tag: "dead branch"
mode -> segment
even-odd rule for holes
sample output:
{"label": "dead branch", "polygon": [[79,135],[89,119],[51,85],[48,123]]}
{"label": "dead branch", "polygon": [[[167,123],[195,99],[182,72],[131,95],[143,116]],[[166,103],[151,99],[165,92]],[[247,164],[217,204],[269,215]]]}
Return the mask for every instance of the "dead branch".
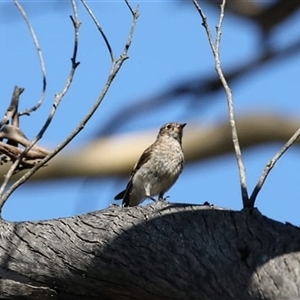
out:
{"label": "dead branch", "polygon": [[108,50],[111,60],[112,64],[114,61],[114,57],[113,50],[107,37],[99,22],[86,2],[87,1],[82,0],[81,1],[88,13],[92,19],[97,28],[101,35],[106,45],[106,47]]}
{"label": "dead branch", "polygon": [[33,26],[32,26],[28,17],[25,11],[18,1],[14,0],[15,5],[16,5],[25,21],[27,25],[29,30],[37,52],[40,64],[42,75],[42,90],[41,95],[37,103],[32,107],[31,108],[19,113],[20,116],[25,115],[29,115],[33,112],[37,110],[42,104],[45,98],[46,92],[47,81],[46,74],[46,69],[42,51],[38,41],[38,39],[35,33]]}
{"label": "dead branch", "polygon": [[[24,149],[18,148],[19,144],[27,148],[30,144],[30,142],[28,139],[19,127],[20,124],[19,119],[20,116],[18,112],[19,98],[25,88],[22,88],[15,86],[14,89],[11,102],[1,122],[0,133],[0,139],[2,146],[0,153],[6,155],[10,157],[11,161],[16,161]],[[30,154],[25,154],[23,158],[27,160],[31,158],[33,159],[38,158],[44,158],[49,152],[48,150],[37,145],[34,145]],[[7,162],[8,160],[2,157],[1,160]],[[1,142],[4,140],[7,140],[7,144]],[[11,122],[11,124],[7,123]]]}
{"label": "dead branch", "polygon": [[40,131],[37,135],[24,150],[18,157],[14,162],[7,173],[1,187],[0,192],[0,213],[2,209],[10,194],[19,186],[27,180],[31,175],[26,178],[26,174],[31,174],[43,166],[46,162],[40,161],[32,168],[25,174],[7,190],[5,194],[3,194],[8,183],[10,179],[17,169],[19,165],[22,160],[34,145],[40,140],[50,124],[54,116],[58,106],[70,87],[77,67],[79,64],[76,60],[78,45],[79,33],[80,21],[79,23],[75,0],[70,1],[72,4],[74,17],[71,17],[74,29],[74,40],[73,55],[71,61],[72,63],[70,72],[65,85],[61,93],[56,94],[53,104],[52,109],[45,123]]}
{"label": "dead branch", "polygon": [[[98,98],[88,113],[73,132],[55,149],[44,158],[13,184],[10,187],[0,199],[0,211],[6,201],[13,191],[27,180],[39,169],[64,148],[84,127],[101,104],[105,96],[113,81],[126,59],[128,59],[128,51],[132,42],[133,35],[139,14],[137,7],[133,14],[133,18],[129,34],[122,53],[118,59],[114,59],[107,81],[102,90]],[[43,135],[51,121],[59,103],[70,87],[76,68],[79,64],[76,60],[80,22],[78,20],[77,9],[75,0],[72,0],[73,13],[74,17],[71,17],[73,23],[75,36],[73,56],[71,60],[72,62],[72,68],[66,84],[63,90],[60,94],[57,94],[54,101],[52,110],[45,124],[40,132],[37,136],[24,151],[19,157],[17,161],[13,164],[7,175],[9,179],[19,162],[18,160],[22,159],[22,155],[25,155]],[[126,5],[130,7],[127,1]],[[132,9],[129,11],[132,13]]]}
{"label": "dead branch", "polygon": [[206,300],[262,300],[299,299],[300,278],[297,274],[300,267],[300,232],[298,227],[268,219],[257,210],[232,211],[219,207],[206,205],[174,204],[162,200],[145,206],[127,209],[114,205],[104,210],[74,217],[34,222],[7,222],[0,219],[1,233],[0,237],[1,249],[0,264],[1,274],[0,283],[2,300],[10,299],[75,300],[91,299],[120,300],[183,300],[199,299]]}
{"label": "dead branch", "polygon": [[24,89],[25,88],[23,88],[16,86],[15,85],[12,97],[11,102],[7,109],[3,119],[1,120],[0,125],[0,129],[5,123],[6,125],[9,121],[9,119],[11,119],[13,124],[18,127],[19,125],[19,117],[17,113],[18,112],[19,98],[22,93],[23,93]]}
{"label": "dead branch", "polygon": [[197,1],[198,0],[192,0],[201,17],[203,22],[202,24],[206,31],[208,38],[209,43],[212,50],[215,62],[215,67],[221,82],[224,88],[227,98],[228,111],[232,134],[232,141],[234,146],[235,154],[239,171],[240,182],[241,186],[241,190],[243,203],[243,207],[248,207],[249,203],[248,190],[247,192],[246,174],[245,167],[242,159],[242,155],[239,142],[238,137],[235,121],[233,101],[232,92],[227,82],[225,77],[221,66],[220,55],[220,46],[222,31],[221,32],[224,16],[224,12],[226,0],[222,1],[220,14],[218,26],[216,28],[216,39],[214,43],[210,28],[207,22],[207,18],[204,13]]}
{"label": "dead branch", "polygon": [[[49,152],[49,151],[39,146],[35,145],[24,154],[24,149],[18,147],[19,144],[25,147],[30,146],[30,142],[22,131],[19,127],[20,124],[19,119],[20,116],[18,112],[19,99],[24,89],[16,86],[15,85],[14,89],[11,102],[1,122],[0,133],[0,164],[6,163],[11,160],[16,165],[14,169],[10,168],[5,175],[4,180],[0,188],[0,195],[4,192],[7,185],[12,175],[22,170],[30,168],[37,164],[38,161],[46,156]],[[0,198],[0,209],[4,204]],[[7,140],[7,143],[2,142],[3,140]]]}
{"label": "dead branch", "polygon": [[284,145],[275,155],[267,164],[259,180],[252,193],[250,197],[250,203],[251,207],[254,207],[255,201],[269,173],[273,168],[277,162],[286,151],[296,142],[300,135],[300,126],[295,133],[293,135]]}

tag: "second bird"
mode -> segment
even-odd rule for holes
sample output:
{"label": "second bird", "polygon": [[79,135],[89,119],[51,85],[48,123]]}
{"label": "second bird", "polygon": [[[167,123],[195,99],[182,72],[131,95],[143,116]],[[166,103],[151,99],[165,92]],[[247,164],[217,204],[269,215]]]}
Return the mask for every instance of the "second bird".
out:
{"label": "second bird", "polygon": [[182,139],[183,129],[187,123],[181,124],[173,122],[165,124],[161,127],[156,140],[152,145],[145,150],[133,169],[128,183],[126,189],[115,196],[115,200],[123,199],[123,206],[137,206],[147,198],[154,200],[153,196],[159,195],[159,199],[163,199],[164,194],[171,188],[176,181],[183,170],[184,162],[184,156],[182,148]]}

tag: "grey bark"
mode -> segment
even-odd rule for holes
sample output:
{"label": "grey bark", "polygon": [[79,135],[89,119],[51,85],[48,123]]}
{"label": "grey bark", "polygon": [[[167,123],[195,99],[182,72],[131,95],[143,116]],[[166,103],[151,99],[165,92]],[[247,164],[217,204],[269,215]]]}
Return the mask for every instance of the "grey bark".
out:
{"label": "grey bark", "polygon": [[160,201],[144,207],[122,208],[118,206],[112,206],[104,210],[84,215],[48,221],[11,223],[6,221],[0,221],[0,299],[118,299],[172,300],[183,299],[227,300],[235,299],[300,299],[300,231],[298,227],[278,222],[263,216],[256,210],[248,211],[232,211],[210,206],[175,204]]}

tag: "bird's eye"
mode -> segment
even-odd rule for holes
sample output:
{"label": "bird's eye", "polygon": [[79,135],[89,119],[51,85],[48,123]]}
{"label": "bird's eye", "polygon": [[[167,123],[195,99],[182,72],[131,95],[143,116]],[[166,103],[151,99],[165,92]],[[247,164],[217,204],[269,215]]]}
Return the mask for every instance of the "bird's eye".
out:
{"label": "bird's eye", "polygon": [[171,124],[168,124],[167,127],[167,129],[171,129],[172,125],[171,127]]}

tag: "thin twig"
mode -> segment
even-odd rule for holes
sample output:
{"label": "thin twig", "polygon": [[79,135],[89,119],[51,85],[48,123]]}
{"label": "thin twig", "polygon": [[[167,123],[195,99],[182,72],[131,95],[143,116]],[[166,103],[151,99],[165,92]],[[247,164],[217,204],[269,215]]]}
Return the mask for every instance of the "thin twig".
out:
{"label": "thin twig", "polygon": [[137,11],[138,10],[135,11],[133,10],[128,1],[129,0],[125,0],[125,2],[132,15],[133,19],[134,18]]}
{"label": "thin twig", "polygon": [[[72,65],[72,67],[65,86],[61,94],[61,98],[65,95],[69,88],[73,79],[74,75],[76,69],[80,63],[81,62],[76,62],[77,55],[79,42],[79,30],[81,23],[79,20],[76,3],[75,0],[71,0],[71,2],[74,18],[71,14],[70,18],[73,24],[74,30],[74,41],[73,54],[71,59]],[[56,103],[59,104],[59,103],[60,102]]]}
{"label": "thin twig", "polygon": [[250,207],[254,207],[255,201],[269,173],[273,168],[277,162],[281,157],[295,142],[299,137],[300,135],[300,127],[293,135],[285,144],[275,155],[268,163],[265,168],[259,180],[252,193],[249,201],[249,205]]}
{"label": "thin twig", "polygon": [[226,0],[223,0],[220,9],[220,16],[218,25],[216,28],[216,40],[214,43],[212,36],[209,26],[207,22],[207,18],[201,8],[197,1],[198,0],[192,0],[201,17],[203,22],[202,24],[205,28],[212,51],[214,56],[215,64],[215,68],[221,81],[225,91],[226,92],[229,117],[232,135],[232,139],[236,156],[239,172],[240,181],[241,185],[241,190],[243,203],[243,207],[249,207],[249,200],[247,188],[246,177],[246,173],[243,161],[236,128],[234,112],[232,92],[228,85],[224,75],[221,67],[220,54],[220,44],[222,32],[222,23],[223,23]]}
{"label": "thin twig", "polygon": [[[44,133],[50,124],[56,112],[58,106],[65,95],[69,89],[74,77],[75,71],[80,62],[76,62],[76,58],[78,46],[79,36],[79,31],[80,23],[78,19],[76,4],[76,0],[71,0],[73,11],[74,17],[71,17],[72,22],[74,27],[74,45],[73,56],[71,59],[72,64],[70,72],[65,85],[61,93],[56,94],[51,111],[45,123],[40,131],[31,143],[26,147],[22,153],[18,158],[12,165],[7,173],[0,189],[0,214],[3,207],[8,198],[14,190],[28,179],[32,174],[46,163],[51,157],[47,161],[44,159],[42,160],[25,174],[16,182],[12,185],[4,195],[3,194],[8,183],[22,159],[28,152],[42,137]],[[49,157],[50,153],[47,157],[45,158]]]}
{"label": "thin twig", "polygon": [[127,0],[125,0],[125,2],[130,11],[132,15],[133,21],[127,40],[124,47],[122,56],[119,60],[123,57],[123,59],[127,59],[128,58],[127,54],[129,49],[132,42],[132,40],[135,28],[136,23],[139,16],[139,7],[138,5],[135,11],[134,11],[130,5]]}
{"label": "thin twig", "polygon": [[[9,122],[9,119],[13,119],[16,123],[16,117],[18,113],[19,98],[22,93],[23,93],[24,90],[25,89],[17,86],[15,86],[14,89],[10,105],[8,107],[3,119],[1,120],[0,124],[0,128]],[[18,125],[19,124],[15,125],[18,126]]]}
{"label": "thin twig", "polygon": [[[14,119],[17,114],[17,119],[18,117],[18,112],[19,98],[22,93],[24,90],[24,88],[21,88],[15,85],[14,89],[11,102],[2,121],[1,122],[1,130],[5,129],[5,124],[9,122],[9,119]],[[16,165],[13,169],[11,165],[11,167],[8,172],[4,177],[4,180],[1,185],[0,190],[0,195],[2,195],[7,185],[9,180],[13,174],[17,166],[17,163]],[[0,211],[1,209],[1,199],[0,201]],[[4,138],[1,138],[1,142],[2,140]],[[17,146],[17,143],[14,144]],[[10,175],[8,174],[11,173]]]}
{"label": "thin twig", "polygon": [[138,7],[133,14],[133,19],[128,37],[124,47],[123,53],[119,59],[113,61],[112,65],[111,70],[106,83],[103,88],[101,93],[97,99],[95,103],[87,115],[83,119],[74,131],[55,149],[43,159],[39,162],[8,189],[8,190],[0,199],[0,213],[3,206],[7,200],[14,190],[28,180],[39,168],[45,164],[58,153],[81,131],[92,116],[95,112],[103,100],[115,77],[119,71],[124,62],[128,57],[127,53],[129,49],[132,42],[133,33],[136,26],[137,20],[139,16]]}
{"label": "thin twig", "polygon": [[82,3],[90,16],[94,22],[98,30],[102,36],[103,39],[107,47],[108,51],[109,52],[112,63],[114,62],[114,56],[113,51],[108,40],[108,39],[105,34],[104,31],[100,25],[97,19],[94,15],[92,11],[87,4],[85,0],[81,0]]}
{"label": "thin twig", "polygon": [[27,25],[33,40],[38,56],[41,68],[42,76],[42,90],[41,95],[36,105],[29,109],[27,109],[23,112],[19,113],[20,117],[22,115],[28,115],[33,112],[37,110],[41,105],[43,102],[45,98],[47,82],[46,77],[46,70],[42,51],[38,41],[37,37],[33,28],[25,11],[21,5],[17,0],[14,0],[15,5],[16,5],[23,17]]}
{"label": "thin twig", "polygon": [[211,48],[214,54],[216,50],[211,31],[207,21],[207,18],[202,9],[198,3],[197,0],[193,0],[193,3],[200,15],[202,20],[202,25],[205,29],[207,34],[209,43]]}
{"label": "thin twig", "polygon": [[216,28],[216,38],[215,47],[215,51],[220,57],[220,47],[222,31],[221,31],[224,18],[225,5],[226,1],[227,0],[225,0],[221,3],[220,8],[220,13],[219,22]]}

